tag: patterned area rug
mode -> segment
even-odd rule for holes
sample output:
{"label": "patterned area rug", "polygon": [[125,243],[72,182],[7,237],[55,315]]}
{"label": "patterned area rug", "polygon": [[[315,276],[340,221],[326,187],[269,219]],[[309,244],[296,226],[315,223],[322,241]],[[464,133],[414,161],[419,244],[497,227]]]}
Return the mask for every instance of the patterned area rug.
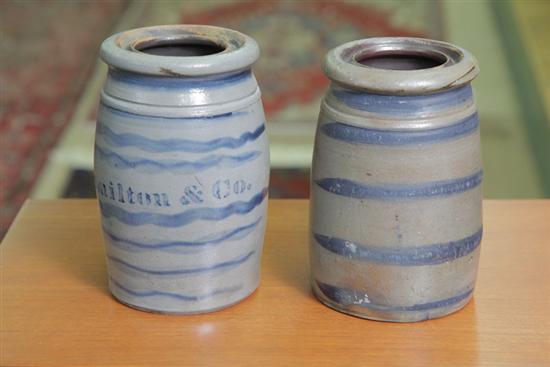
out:
{"label": "patterned area rug", "polygon": [[96,61],[98,45],[109,32],[126,5],[124,1],[75,2],[71,1],[14,2],[2,1],[0,7],[0,103],[0,239],[27,196],[47,159],[50,150],[67,124],[92,67]]}

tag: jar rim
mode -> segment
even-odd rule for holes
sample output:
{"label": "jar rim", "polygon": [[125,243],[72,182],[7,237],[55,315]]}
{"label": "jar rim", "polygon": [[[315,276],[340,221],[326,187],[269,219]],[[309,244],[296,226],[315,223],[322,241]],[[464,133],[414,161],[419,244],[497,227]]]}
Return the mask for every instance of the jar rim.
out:
{"label": "jar rim", "polygon": [[[332,81],[352,89],[358,89],[380,94],[415,95],[433,93],[462,86],[475,78],[479,72],[478,62],[473,55],[464,49],[446,42],[421,38],[403,37],[378,37],[358,40],[346,43],[329,51],[325,59],[324,68],[325,73]],[[369,65],[369,60],[385,57],[393,58],[394,65],[401,57],[410,57],[409,64],[406,68],[381,67]]]}
{"label": "jar rim", "polygon": [[[177,24],[147,27],[134,29],[115,34],[106,39],[101,45],[100,56],[103,61],[112,67],[143,74],[178,77],[194,77],[241,71],[251,67],[257,60],[259,56],[259,48],[256,42],[252,38],[237,31],[220,27],[205,25],[181,25]],[[219,47],[220,51],[214,53],[196,56],[174,56],[156,55],[142,51],[152,45],[180,44],[186,42],[197,44],[209,44]]]}

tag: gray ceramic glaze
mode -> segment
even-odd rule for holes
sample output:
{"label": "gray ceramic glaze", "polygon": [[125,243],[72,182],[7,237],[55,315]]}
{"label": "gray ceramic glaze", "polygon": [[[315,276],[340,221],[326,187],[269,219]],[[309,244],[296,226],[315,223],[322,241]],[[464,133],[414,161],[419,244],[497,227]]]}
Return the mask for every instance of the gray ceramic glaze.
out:
{"label": "gray ceramic glaze", "polygon": [[469,82],[478,74],[477,62],[467,51],[443,42],[410,38],[372,38],[345,44],[330,51],[326,58],[325,71],[332,83],[322,104],[316,137],[312,172],[310,218],[311,235],[310,254],[313,291],[320,301],[337,310],[360,317],[388,321],[411,322],[444,316],[463,307],[471,298],[475,283],[482,231],[481,188],[482,172],[478,118]]}
{"label": "gray ceramic glaze", "polygon": [[101,58],[111,67],[102,92],[96,134],[95,159],[95,177],[107,254],[110,290],[118,300],[135,308],[166,313],[191,313],[206,312],[232,305],[252,293],[258,286],[261,254],[266,220],[269,155],[264,115],[258,87],[250,68],[260,55],[256,41],[238,32],[215,27],[178,25],[143,28],[117,34],[105,40],[101,47]]}

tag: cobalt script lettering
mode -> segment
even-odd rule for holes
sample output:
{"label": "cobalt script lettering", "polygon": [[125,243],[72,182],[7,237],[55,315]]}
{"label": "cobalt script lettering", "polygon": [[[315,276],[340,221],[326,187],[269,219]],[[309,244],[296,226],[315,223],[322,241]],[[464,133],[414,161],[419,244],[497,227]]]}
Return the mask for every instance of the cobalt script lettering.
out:
{"label": "cobalt script lettering", "polygon": [[[134,190],[131,186],[127,186],[119,182],[108,181],[108,183],[97,181],[97,193],[99,198],[118,202],[123,204],[164,207],[170,207],[173,202],[168,194],[163,192],[150,192]],[[251,190],[252,185],[242,179],[238,180],[223,179],[215,181],[210,190],[206,190],[207,194],[209,191],[214,199],[221,200],[233,196],[237,196],[242,194]],[[204,202],[204,191],[200,185],[191,184],[183,187],[183,193],[179,198],[180,204],[184,206],[200,204]]]}

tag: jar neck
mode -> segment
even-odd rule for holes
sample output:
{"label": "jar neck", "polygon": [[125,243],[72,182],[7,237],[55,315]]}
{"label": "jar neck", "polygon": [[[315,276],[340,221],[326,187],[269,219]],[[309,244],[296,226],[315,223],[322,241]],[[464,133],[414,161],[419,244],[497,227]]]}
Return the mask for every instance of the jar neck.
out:
{"label": "jar neck", "polygon": [[472,88],[469,84],[453,89],[429,94],[407,95],[397,95],[377,94],[369,92],[355,90],[333,83],[330,88],[326,97],[329,103],[339,104],[358,113],[365,113],[395,116],[426,116],[438,114],[446,110],[460,108],[468,104],[473,102]]}
{"label": "jar neck", "polygon": [[110,97],[132,103],[147,105],[171,107],[196,107],[230,103],[236,101],[245,99],[255,94],[258,88],[255,78],[250,69],[241,70],[234,72],[194,77],[174,76],[159,76],[142,74],[114,68],[110,68],[107,80],[104,86],[104,93]]}
{"label": "jar neck", "polygon": [[470,83],[457,88],[428,94],[402,95],[377,94],[371,92],[353,89],[333,82],[328,90],[323,103],[323,111],[330,116],[330,120],[341,121],[348,121],[354,125],[373,128],[403,130],[418,130],[439,128],[460,119],[470,116],[476,112],[476,108]]}

